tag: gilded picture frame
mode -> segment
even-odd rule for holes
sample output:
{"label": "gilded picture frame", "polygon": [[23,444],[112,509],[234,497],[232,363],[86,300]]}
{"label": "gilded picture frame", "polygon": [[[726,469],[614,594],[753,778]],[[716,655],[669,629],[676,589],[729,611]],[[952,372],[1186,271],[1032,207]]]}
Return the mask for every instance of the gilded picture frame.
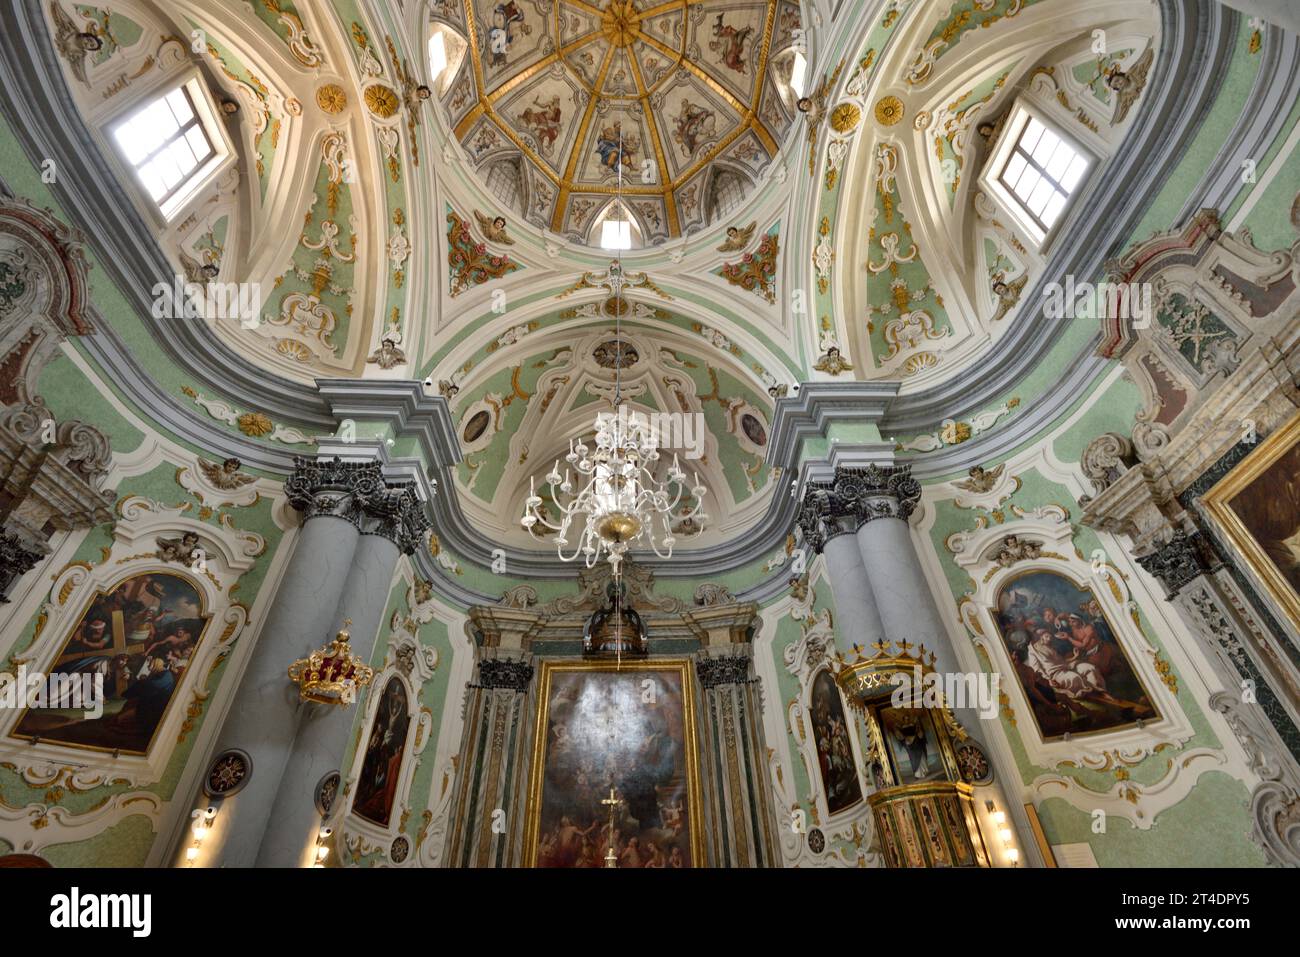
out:
{"label": "gilded picture frame", "polygon": [[537,867],[542,830],[549,740],[552,728],[551,712],[557,681],[572,676],[607,674],[611,676],[664,674],[673,676],[681,691],[682,751],[687,801],[686,818],[689,831],[690,867],[706,866],[703,836],[703,804],[696,714],[697,708],[693,669],[687,658],[624,661],[617,668],[613,662],[560,660],[541,662],[538,683],[538,700],[534,725],[524,836],[523,860],[526,867]]}
{"label": "gilded picture frame", "polygon": [[[1205,512],[1232,550],[1244,572],[1264,589],[1295,628],[1300,629],[1300,560],[1293,560],[1289,570],[1279,566],[1277,552],[1289,548],[1289,555],[1296,556],[1300,533],[1300,413],[1263,441],[1202,497],[1201,502]],[[1254,501],[1247,501],[1246,496],[1252,492]]]}

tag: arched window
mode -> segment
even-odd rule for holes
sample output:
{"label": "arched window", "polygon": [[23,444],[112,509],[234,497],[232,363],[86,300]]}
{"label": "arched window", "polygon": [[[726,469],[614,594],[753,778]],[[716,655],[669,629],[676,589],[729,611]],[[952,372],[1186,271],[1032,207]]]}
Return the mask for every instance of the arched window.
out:
{"label": "arched window", "polygon": [[517,211],[523,209],[524,203],[523,170],[518,158],[498,160],[488,168],[486,179],[487,189],[506,207]]}
{"label": "arched window", "polygon": [[710,223],[715,223],[731,214],[743,201],[750,185],[749,179],[733,169],[724,167],[715,170],[709,185],[706,204],[707,215]]}

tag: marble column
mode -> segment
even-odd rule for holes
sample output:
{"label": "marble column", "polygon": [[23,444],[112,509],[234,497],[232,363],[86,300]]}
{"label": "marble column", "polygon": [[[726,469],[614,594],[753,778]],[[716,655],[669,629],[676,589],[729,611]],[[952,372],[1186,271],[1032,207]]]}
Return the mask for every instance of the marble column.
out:
{"label": "marble column", "polygon": [[465,702],[465,722],[458,763],[459,779],[450,817],[452,828],[442,863],[448,867],[519,867],[526,859],[523,839],[528,787],[528,762],[524,751],[531,738],[526,706],[535,671],[530,654],[481,648],[477,666],[478,680],[467,684]]}
{"label": "marble column", "polygon": [[767,775],[767,751],[761,723],[762,700],[759,682],[753,671],[752,654],[749,648],[739,651],[725,650],[719,654],[702,653],[694,660],[706,708],[700,709],[702,755],[701,769],[706,789],[707,826],[705,837],[708,859],[696,866],[731,867],[780,867],[778,824]]}
{"label": "marble column", "polygon": [[[307,704],[267,824],[256,862],[259,867],[311,866],[322,819],[317,798],[322,779],[339,771],[356,713],[353,707]],[[333,613],[333,627],[322,634],[333,634],[349,618],[352,652],[364,661],[370,661],[387,604],[399,555],[413,552],[427,523],[423,516],[423,505],[410,487],[388,488],[369,499],[360,518],[362,531]]]}
{"label": "marble column", "polygon": [[[344,617],[359,617],[340,603],[340,597],[364,595],[359,612],[369,615],[368,642],[373,647],[398,551],[414,542],[429,524],[411,488],[386,485],[379,463],[296,458],[295,470],[284,485],[287,500],[303,517],[298,540],[234,696],[204,780],[204,798],[219,803],[219,812],[203,848],[202,866],[249,867],[269,860],[263,848],[288,770],[295,785],[304,772],[302,758],[296,756],[301,722],[307,711],[297,689],[288,679],[287,667],[328,642]],[[341,739],[345,742],[354,711],[347,708]],[[276,857],[276,863],[290,865],[289,859]],[[378,602],[378,610],[368,609],[371,601]]]}
{"label": "marble column", "polygon": [[212,767],[227,764],[227,783],[204,781],[207,794],[220,801],[220,812],[204,848],[204,866],[248,867],[255,865],[269,815],[291,754],[302,711],[298,691],[287,679],[286,668],[332,635],[337,599],[350,571],[359,536],[359,518],[364,500],[383,484],[378,465],[318,461],[300,458],[284,487],[290,503],[301,513],[303,522],[293,554],[284,573],[217,740]]}
{"label": "marble column", "polygon": [[836,645],[841,652],[851,651],[854,645],[864,649],[883,638],[884,630],[876,599],[868,579],[862,556],[854,537],[858,522],[851,506],[829,483],[809,483],[797,521],[802,531],[805,546],[823,555],[834,604],[834,626]]}

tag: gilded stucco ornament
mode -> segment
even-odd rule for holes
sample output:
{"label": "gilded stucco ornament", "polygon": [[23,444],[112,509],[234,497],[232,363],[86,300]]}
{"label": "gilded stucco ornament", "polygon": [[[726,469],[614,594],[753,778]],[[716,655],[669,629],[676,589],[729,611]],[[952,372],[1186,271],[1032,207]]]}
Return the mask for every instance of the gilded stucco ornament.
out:
{"label": "gilded stucco ornament", "polygon": [[904,115],[904,107],[902,101],[897,96],[889,95],[882,98],[875,104],[874,113],[877,122],[884,126],[893,126],[900,122]]}
{"label": "gilded stucco ornament", "polygon": [[317,89],[316,98],[317,104],[322,111],[332,115],[341,113],[347,106],[347,94],[340,85],[330,83],[324,85]]}
{"label": "gilded stucco ornament", "polygon": [[401,105],[400,100],[396,92],[383,84],[375,84],[366,88],[364,92],[364,100],[367,107],[374,115],[386,119],[396,115]]}
{"label": "gilded stucco ornament", "polygon": [[853,103],[846,102],[837,105],[831,113],[830,122],[832,129],[839,133],[847,133],[856,128],[861,119],[862,112],[860,107]]}

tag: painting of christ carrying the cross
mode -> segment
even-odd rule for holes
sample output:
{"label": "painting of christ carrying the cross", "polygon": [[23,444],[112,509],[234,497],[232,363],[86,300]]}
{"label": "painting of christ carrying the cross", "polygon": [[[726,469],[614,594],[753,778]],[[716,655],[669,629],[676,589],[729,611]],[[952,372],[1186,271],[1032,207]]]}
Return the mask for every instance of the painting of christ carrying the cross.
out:
{"label": "painting of christ carrying the cross", "polygon": [[102,709],[89,710],[85,701],[63,701],[47,695],[25,711],[12,736],[86,748],[145,755],[171,704],[210,619],[198,589],[186,578],[174,573],[150,572],[128,577],[106,592],[98,592],[64,639],[63,647],[48,668],[51,688],[81,684],[85,677],[102,679]]}

